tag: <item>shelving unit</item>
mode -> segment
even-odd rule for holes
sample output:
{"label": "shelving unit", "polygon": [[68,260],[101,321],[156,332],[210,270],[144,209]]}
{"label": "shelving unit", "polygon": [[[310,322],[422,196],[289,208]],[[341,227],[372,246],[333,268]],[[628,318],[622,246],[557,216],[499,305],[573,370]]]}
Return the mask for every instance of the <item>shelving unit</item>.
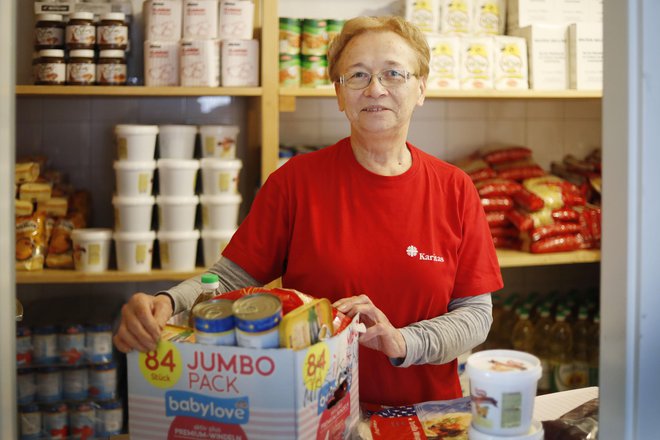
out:
{"label": "shelving unit", "polygon": [[207,96],[261,96],[263,91],[261,87],[156,87],[134,86],[55,86],[33,85],[17,85],[16,90],[16,96],[119,96],[126,97],[130,96],[171,97],[175,96],[184,97]]}
{"label": "shelving unit", "polygon": [[204,272],[206,268],[200,267],[193,271],[185,271],[183,272],[155,269],[147,273],[135,273],[112,270],[96,273],[86,273],[73,270],[65,270],[45,269],[41,271],[18,271],[16,274],[16,280],[18,284],[54,284],[77,283],[104,283],[127,282],[177,281],[181,281]]}

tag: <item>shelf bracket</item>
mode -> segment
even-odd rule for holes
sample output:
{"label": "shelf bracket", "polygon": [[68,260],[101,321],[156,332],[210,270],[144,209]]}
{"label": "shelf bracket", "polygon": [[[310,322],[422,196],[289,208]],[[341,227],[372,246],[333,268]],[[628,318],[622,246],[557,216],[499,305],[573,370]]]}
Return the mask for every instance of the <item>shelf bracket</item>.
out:
{"label": "shelf bracket", "polygon": [[294,96],[284,96],[280,95],[279,98],[279,108],[280,112],[295,112],[296,108],[296,97]]}

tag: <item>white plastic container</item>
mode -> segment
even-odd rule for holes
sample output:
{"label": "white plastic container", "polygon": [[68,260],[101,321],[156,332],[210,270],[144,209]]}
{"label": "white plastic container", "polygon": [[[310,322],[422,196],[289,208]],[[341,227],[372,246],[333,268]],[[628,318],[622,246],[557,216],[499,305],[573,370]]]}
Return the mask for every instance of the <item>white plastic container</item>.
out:
{"label": "white plastic container", "polygon": [[200,161],[196,159],[160,159],[156,162],[159,174],[159,191],[160,195],[169,196],[193,196],[195,193],[195,189],[197,178],[197,174],[200,167]]}
{"label": "white plastic container", "polygon": [[195,138],[198,131],[197,126],[191,125],[160,125],[158,138],[159,140],[159,155],[161,159],[193,159],[194,155]]}
{"label": "white plastic container", "polygon": [[207,195],[230,194],[238,194],[238,189],[239,173],[242,167],[242,161],[238,159],[231,160],[227,160],[212,158],[201,158],[202,182],[203,193]]}
{"label": "white plastic container", "polygon": [[504,437],[483,433],[479,431],[472,425],[469,426],[468,431],[468,438],[471,440],[544,440],[544,432],[542,423],[536,420],[533,420],[529,431],[525,434]]}
{"label": "white plastic container", "polygon": [[156,235],[155,231],[147,231],[145,232],[115,232],[113,236],[115,243],[118,270],[127,272],[142,273],[151,271],[152,267],[152,261],[154,240]]}
{"label": "white plastic container", "polygon": [[180,80],[181,86],[198,87],[218,87],[220,84],[220,43],[218,39],[201,40],[183,39],[180,43]]}
{"label": "white plastic container", "polygon": [[133,197],[113,196],[112,201],[114,209],[114,214],[115,222],[114,227],[115,231],[128,232],[143,232],[151,230],[153,206],[155,202],[154,196],[144,197]]}
{"label": "white plastic container", "polygon": [[217,230],[236,229],[238,222],[238,218],[240,205],[242,198],[240,194],[221,194],[217,195],[201,195],[200,199],[202,206],[202,223],[204,229],[213,230]]}
{"label": "white plastic container", "polygon": [[115,132],[117,143],[117,156],[119,160],[124,161],[142,162],[153,160],[155,156],[156,137],[158,133],[158,126],[152,125],[139,125],[121,124],[115,126]]}
{"label": "white plastic container", "polygon": [[190,231],[194,229],[196,213],[199,200],[199,196],[181,197],[159,196],[155,199],[158,206],[159,218],[159,230],[164,231]]}
{"label": "white plastic container", "polygon": [[150,196],[153,188],[153,176],[156,165],[156,161],[150,161],[137,162],[127,161],[115,161],[113,166],[116,174],[116,181],[117,195],[127,197]]}
{"label": "white plastic container", "polygon": [[150,41],[148,40],[144,42],[144,74],[145,86],[149,87],[160,86],[179,86],[179,54],[180,46],[178,41]]}
{"label": "white plastic container", "polygon": [[212,157],[226,159],[235,159],[236,155],[236,150],[238,135],[241,129],[237,126],[231,125],[204,125],[199,128],[201,138],[202,152],[202,157]]}
{"label": "white plastic container", "polygon": [[236,230],[237,229],[217,230],[209,230],[205,229],[201,231],[204,263],[204,267],[210,267],[214,265],[220,257],[222,252],[231,239]]}
{"label": "white plastic container", "polygon": [[472,426],[482,433],[497,436],[516,436],[526,434],[530,431],[537,385],[542,373],[540,361],[536,356],[523,352],[511,350],[486,350],[471,355],[467,362],[467,371],[470,381],[470,388],[472,412]]}
{"label": "white plastic container", "polygon": [[191,271],[195,269],[198,240],[200,236],[199,230],[193,230],[191,231],[159,231],[157,236],[159,242],[160,260],[162,270],[179,271]]}
{"label": "white plastic container", "polygon": [[103,272],[107,270],[109,258],[112,233],[111,229],[97,228],[84,228],[82,229],[74,229],[71,234],[74,252],[74,265],[76,270],[84,272]]}
{"label": "white plastic container", "polygon": [[236,86],[241,87],[255,87],[259,85],[259,40],[228,39],[222,41],[221,56],[221,71],[222,87],[229,87]]}

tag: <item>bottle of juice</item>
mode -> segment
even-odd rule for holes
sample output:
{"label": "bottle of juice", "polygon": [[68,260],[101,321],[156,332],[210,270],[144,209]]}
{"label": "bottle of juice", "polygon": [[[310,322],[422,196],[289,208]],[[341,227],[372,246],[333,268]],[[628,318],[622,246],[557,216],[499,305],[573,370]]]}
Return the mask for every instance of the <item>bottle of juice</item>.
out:
{"label": "bottle of juice", "polygon": [[589,333],[590,338],[589,349],[589,385],[594,386],[599,386],[599,358],[600,336],[600,314],[598,310],[594,317],[591,329]]}
{"label": "bottle of juice", "polygon": [[550,309],[546,306],[541,306],[537,312],[539,317],[535,324],[534,330],[535,342],[533,353],[540,359],[542,368],[542,375],[537,386],[538,394],[542,394],[549,393],[552,388],[552,371],[550,365],[550,349],[549,345],[550,337],[550,332],[554,322],[550,315]]}
{"label": "bottle of juice", "polygon": [[550,363],[552,371],[552,391],[563,391],[571,389],[571,385],[573,370],[573,361],[572,357],[573,349],[572,329],[566,320],[566,311],[557,314],[553,325],[551,329],[549,341],[550,357]]}
{"label": "bottle of juice", "polygon": [[513,329],[511,340],[511,344],[515,350],[522,351],[529,353],[532,353],[534,349],[534,326],[529,318],[529,311],[524,307],[520,307],[518,310],[518,320]]}
{"label": "bottle of juice", "polygon": [[591,324],[588,319],[588,312],[586,306],[582,306],[579,310],[577,320],[573,326],[573,333],[574,345],[573,350],[574,364],[574,368],[572,380],[572,387],[577,388],[586,387],[589,383],[589,366],[590,336],[592,328]]}
{"label": "bottle of juice", "polygon": [[219,278],[216,274],[210,273],[206,273],[201,276],[201,281],[202,291],[198,297],[195,300],[190,310],[189,316],[188,323],[191,328],[194,328],[194,317],[193,310],[197,304],[208,300],[213,298],[218,294],[219,282]]}

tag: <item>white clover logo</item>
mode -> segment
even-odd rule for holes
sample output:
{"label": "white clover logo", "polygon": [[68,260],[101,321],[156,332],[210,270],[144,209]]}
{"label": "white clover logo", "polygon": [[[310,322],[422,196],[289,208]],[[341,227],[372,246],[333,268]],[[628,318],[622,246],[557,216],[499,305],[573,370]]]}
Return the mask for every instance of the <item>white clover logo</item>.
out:
{"label": "white clover logo", "polygon": [[408,256],[413,257],[417,256],[418,252],[418,249],[413,245],[411,245],[407,247],[406,252]]}

